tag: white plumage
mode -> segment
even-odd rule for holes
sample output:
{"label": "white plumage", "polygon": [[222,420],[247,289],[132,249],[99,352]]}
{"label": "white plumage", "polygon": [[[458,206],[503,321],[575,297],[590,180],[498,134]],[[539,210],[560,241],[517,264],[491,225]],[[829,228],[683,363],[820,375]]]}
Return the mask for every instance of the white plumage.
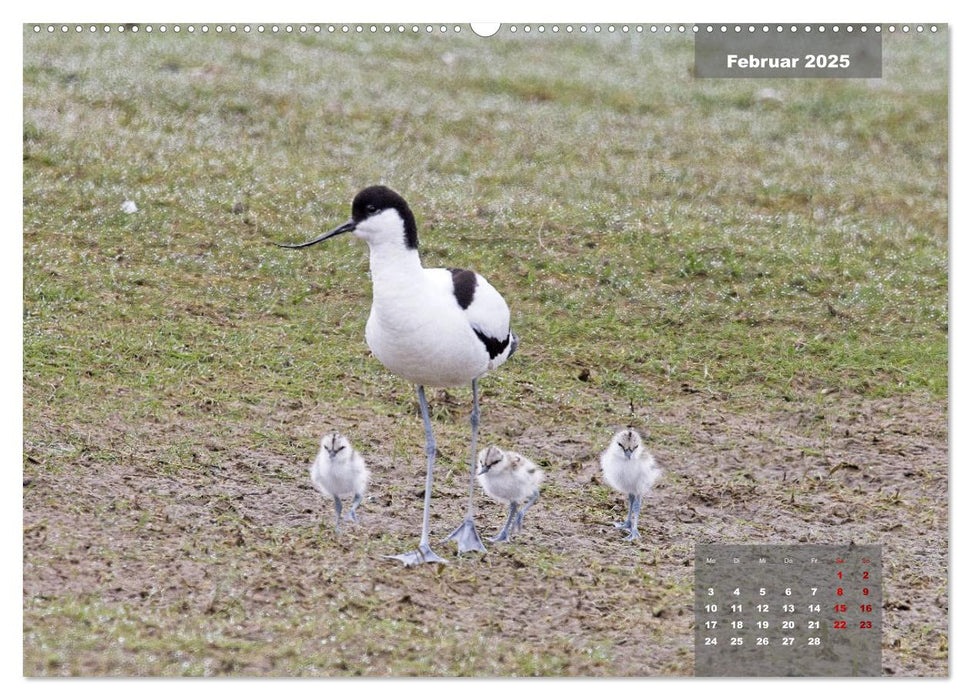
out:
{"label": "white plumage", "polygon": [[336,530],[340,531],[342,504],[341,498],[353,497],[351,507],[345,519],[357,522],[356,509],[362,500],[368,484],[369,474],[364,459],[352,446],[347,438],[337,431],[323,435],[320,450],[310,468],[310,478],[315,489],[324,495],[334,499],[336,518]]}
{"label": "white plumage", "polygon": [[478,480],[483,489],[488,495],[501,502],[509,505],[509,514],[504,527],[498,536],[490,541],[505,541],[517,528],[521,531],[523,518],[526,512],[539,496],[539,488],[544,476],[543,471],[529,459],[518,453],[510,451],[504,451],[494,445],[478,453]]}
{"label": "white plumage", "polygon": [[642,438],[636,430],[629,428],[615,434],[607,448],[601,455],[600,461],[604,477],[608,484],[628,497],[628,516],[626,522],[614,524],[618,528],[629,531],[629,535],[624,539],[634,540],[639,538],[638,525],[642,497],[651,491],[661,472],[652,454],[644,447]]}
{"label": "white plumage", "polygon": [[[481,275],[468,271],[475,278],[474,297],[467,309],[460,308],[453,293],[453,272],[443,268],[422,268],[416,250],[410,255],[394,256],[391,261],[385,260],[386,252],[382,247],[376,254],[372,248],[371,265],[374,298],[365,330],[367,344],[379,361],[393,373],[416,385],[446,387],[465,385],[503,364],[514,347],[510,342],[496,357],[491,357],[485,344],[476,334],[476,329],[488,338],[509,338],[509,310],[503,298]],[[409,289],[407,294],[385,293],[397,287]]]}

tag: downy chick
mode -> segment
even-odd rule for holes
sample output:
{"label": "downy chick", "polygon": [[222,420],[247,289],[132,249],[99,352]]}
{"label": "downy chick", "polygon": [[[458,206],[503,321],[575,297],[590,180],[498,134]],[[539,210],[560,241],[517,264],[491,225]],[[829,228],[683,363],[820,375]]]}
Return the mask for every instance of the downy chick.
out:
{"label": "downy chick", "polygon": [[336,515],[336,531],[340,532],[342,505],[341,498],[354,496],[349,511],[343,519],[357,522],[356,509],[361,502],[367,486],[369,474],[364,461],[360,454],[353,448],[348,439],[338,432],[334,431],[323,435],[320,450],[310,469],[310,476],[314,488],[322,494],[333,498]]}
{"label": "downy chick", "polygon": [[500,502],[509,504],[509,514],[501,533],[490,541],[494,542],[507,541],[512,533],[517,530],[521,531],[523,519],[526,512],[539,496],[539,487],[544,475],[543,471],[527,458],[515,452],[502,450],[495,446],[491,446],[479,452],[477,476],[479,483],[487,494]]}
{"label": "downy chick", "polygon": [[605,479],[610,486],[628,496],[628,513],[627,520],[621,523],[615,523],[616,527],[629,532],[625,540],[635,540],[639,538],[638,525],[642,497],[649,493],[661,473],[653,456],[644,447],[640,434],[635,430],[628,428],[615,434],[606,450],[601,454],[601,465]]}

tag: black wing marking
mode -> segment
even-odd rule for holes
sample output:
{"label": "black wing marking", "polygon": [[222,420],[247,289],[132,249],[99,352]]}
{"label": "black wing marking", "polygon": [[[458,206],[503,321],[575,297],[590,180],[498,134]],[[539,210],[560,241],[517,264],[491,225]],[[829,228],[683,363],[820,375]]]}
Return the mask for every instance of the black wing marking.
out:
{"label": "black wing marking", "polygon": [[489,355],[490,359],[494,359],[502,353],[510,342],[511,334],[501,341],[486,335],[474,327],[473,329],[476,335],[484,345]]}
{"label": "black wing marking", "polygon": [[462,309],[467,309],[473,300],[477,283],[476,274],[469,270],[450,268],[448,269],[452,276],[453,286],[453,293],[459,305]]}

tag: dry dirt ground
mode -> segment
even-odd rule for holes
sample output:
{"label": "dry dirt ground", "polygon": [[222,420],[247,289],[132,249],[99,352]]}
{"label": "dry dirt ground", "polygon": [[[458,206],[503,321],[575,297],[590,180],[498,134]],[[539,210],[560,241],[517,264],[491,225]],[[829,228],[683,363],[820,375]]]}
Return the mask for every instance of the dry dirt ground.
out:
{"label": "dry dirt ground", "polygon": [[[487,390],[483,403],[485,434],[522,447],[548,471],[542,497],[527,516],[524,532],[511,544],[490,546],[489,554],[456,556],[449,545],[436,546],[451,564],[408,569],[381,557],[414,545],[420,519],[423,478],[420,425],[415,408],[346,426],[348,434],[368,433],[357,441],[373,472],[373,485],[358,522],[338,538],[331,528],[332,507],[310,488],[305,465],[231,444],[209,444],[193,425],[145,425],[135,428],[141,449],[110,469],[82,454],[69,455],[70,469],[45,469],[54,452],[28,454],[24,493],[24,595],[34,612],[24,620],[26,675],[176,673],[351,675],[497,675],[512,666],[518,674],[691,675],[693,668],[693,544],[698,543],[882,543],[884,560],[883,661],[884,675],[923,676],[948,674],[948,503],[946,406],[899,399],[865,400],[830,394],[813,411],[765,404],[745,417],[721,410],[718,398],[689,393],[657,422],[695,426],[689,440],[653,446],[667,473],[643,509],[641,542],[625,543],[609,522],[623,517],[624,499],[604,486],[596,459],[609,435],[582,436],[535,422],[527,410],[504,407]],[[442,537],[461,517],[467,474],[462,458],[465,396],[436,392],[440,456],[431,523],[433,536]],[[180,440],[191,443],[200,468],[193,481],[162,475],[158,446]],[[479,522],[488,536],[502,526],[502,507],[479,497]],[[397,430],[413,439],[413,459],[394,459],[381,447]],[[132,444],[115,425],[88,439],[103,449]],[[273,419],[297,424],[321,407],[296,405]],[[65,595],[82,602],[73,609],[57,604]]]}

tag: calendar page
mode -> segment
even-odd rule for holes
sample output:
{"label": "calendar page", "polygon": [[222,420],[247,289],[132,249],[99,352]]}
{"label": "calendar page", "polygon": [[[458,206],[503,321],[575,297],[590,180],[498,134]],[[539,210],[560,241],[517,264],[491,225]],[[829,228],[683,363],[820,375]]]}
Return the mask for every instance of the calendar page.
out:
{"label": "calendar page", "polygon": [[695,675],[705,676],[881,676],[882,567],[881,546],[769,545],[699,545],[695,551]]}
{"label": "calendar page", "polygon": [[154,5],[159,21],[135,22],[78,5],[64,16],[35,4],[5,43],[23,59],[4,62],[23,114],[10,117],[23,157],[8,158],[23,236],[9,235],[7,299],[22,330],[21,392],[4,425],[20,426],[22,527],[6,528],[22,550],[22,659],[22,676],[35,677],[683,678],[715,695],[710,678],[945,679],[953,669],[951,634],[952,526],[951,427],[950,328],[966,266],[951,258],[951,193],[966,198],[968,183],[950,180],[952,151],[967,124],[951,129],[952,29],[935,7],[865,7],[884,16],[846,22],[813,5],[776,4],[797,23],[721,3],[717,22],[687,4],[589,3],[575,10],[592,21],[551,21],[563,11],[514,9],[549,21],[466,21],[503,13],[495,2],[476,13],[455,2],[438,12],[380,2],[246,10],[225,3],[203,22]]}

